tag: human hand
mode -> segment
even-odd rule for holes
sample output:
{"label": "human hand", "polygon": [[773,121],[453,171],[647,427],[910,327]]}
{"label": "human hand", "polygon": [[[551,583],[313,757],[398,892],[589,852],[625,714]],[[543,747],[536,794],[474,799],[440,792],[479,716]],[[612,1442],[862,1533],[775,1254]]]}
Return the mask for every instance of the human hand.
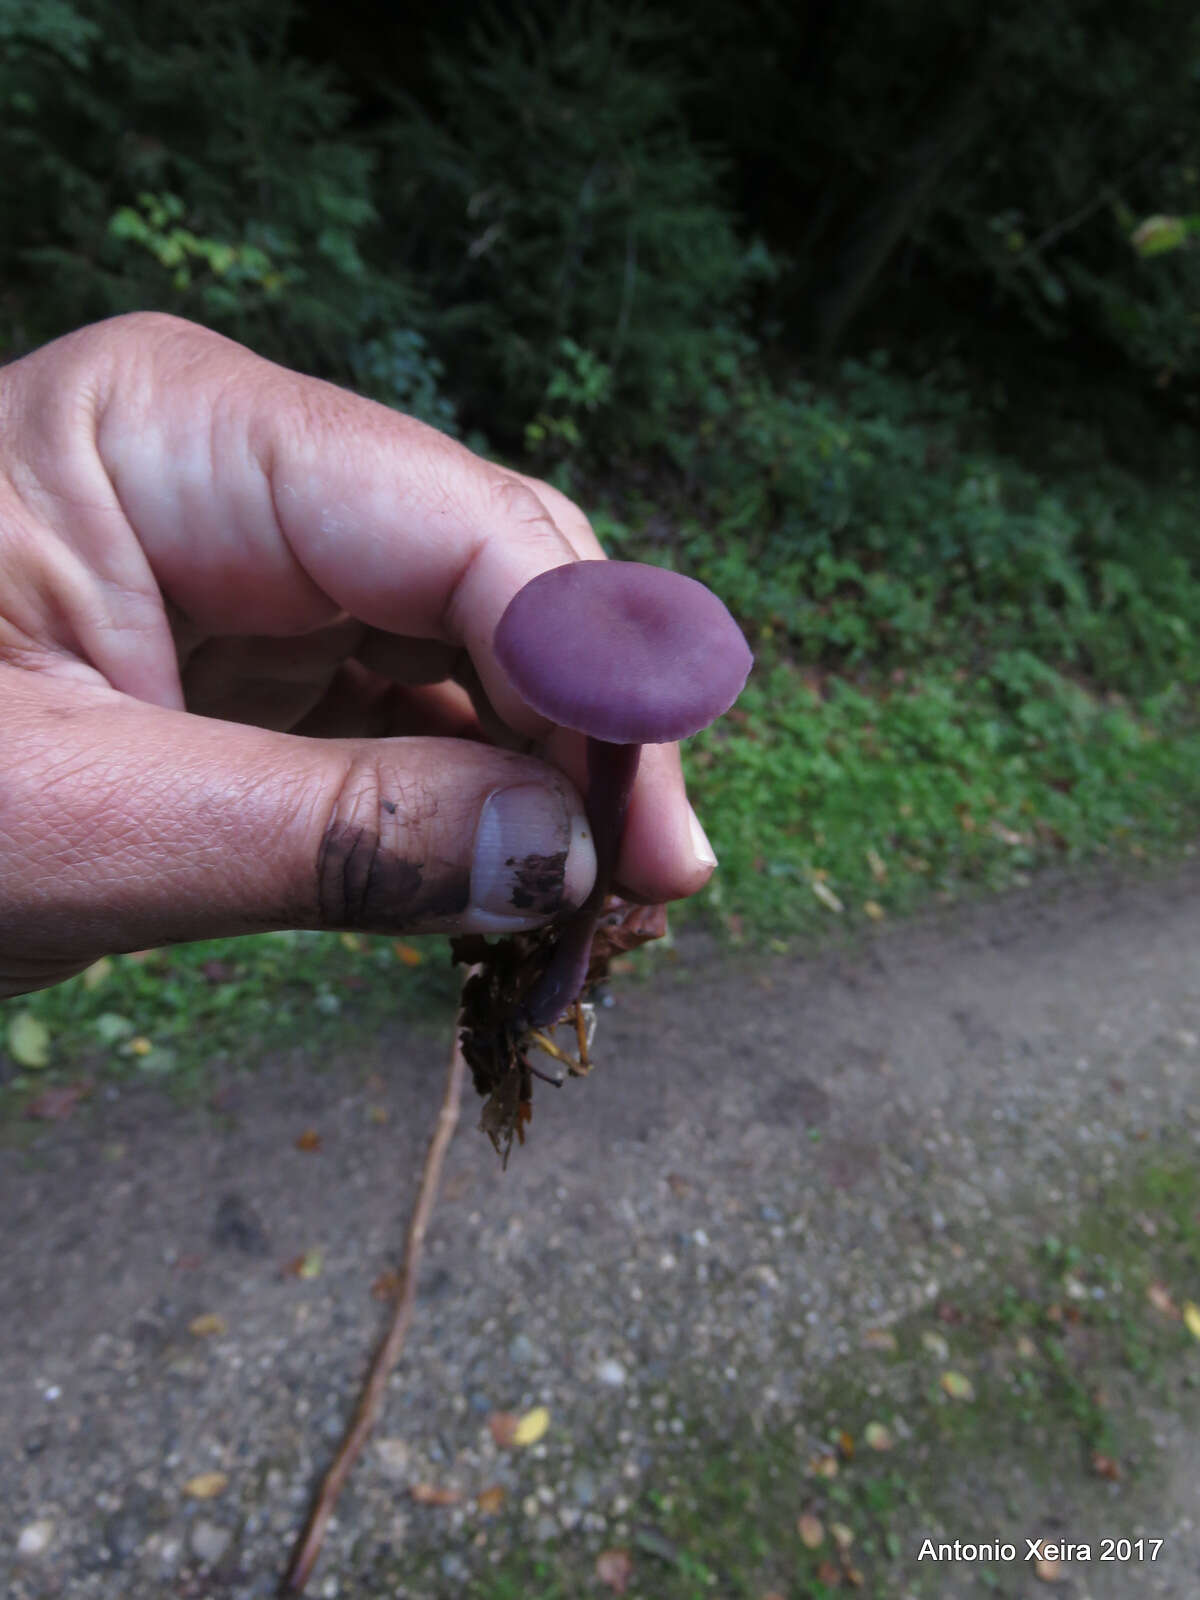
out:
{"label": "human hand", "polygon": [[[550,727],[517,698],[492,656],[493,629],[512,596],[541,570],[603,553],[580,509],[551,487],[497,467],[423,424],[330,385],[285,370],[210,332],[166,315],[134,314],[82,329],[0,370],[0,996],[58,982],[108,952],[279,927],[348,928],[399,933],[494,932],[535,926],[587,898],[595,868],[578,787],[585,771],[581,737]],[[626,897],[654,902],[695,893],[715,864],[686,800],[675,747],[646,747],[629,812],[616,883]]]}

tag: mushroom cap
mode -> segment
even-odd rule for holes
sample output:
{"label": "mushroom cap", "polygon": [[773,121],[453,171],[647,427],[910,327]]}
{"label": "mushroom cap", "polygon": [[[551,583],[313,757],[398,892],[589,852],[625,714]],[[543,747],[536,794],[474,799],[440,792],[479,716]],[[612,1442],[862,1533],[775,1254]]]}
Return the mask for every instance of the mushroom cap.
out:
{"label": "mushroom cap", "polygon": [[722,602],[702,584],[684,575],[646,564],[588,559],[549,569],[526,584],[511,601],[495,630],[494,647],[498,662],[523,700],[552,722],[612,743],[664,743],[682,739],[706,726],[733,704],[745,683],[753,660],[742,632]]}

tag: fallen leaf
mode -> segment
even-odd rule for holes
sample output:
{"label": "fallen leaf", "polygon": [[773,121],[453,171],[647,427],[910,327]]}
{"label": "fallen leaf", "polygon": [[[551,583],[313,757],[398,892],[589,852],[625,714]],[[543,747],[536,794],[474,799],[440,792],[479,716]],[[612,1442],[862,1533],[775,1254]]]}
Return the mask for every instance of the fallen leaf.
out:
{"label": "fallen leaf", "polygon": [[940,1361],[946,1360],[949,1355],[949,1346],[947,1340],[939,1333],[933,1330],[924,1330],[921,1335],[921,1343],[925,1350],[936,1359]]}
{"label": "fallen leaf", "polygon": [[495,1515],[501,1510],[506,1496],[506,1490],[502,1485],[496,1484],[487,1487],[479,1492],[476,1498],[477,1507],[482,1515]]}
{"label": "fallen leaf", "polygon": [[854,1542],[854,1534],[847,1524],[833,1521],[830,1525],[830,1533],[839,1549],[843,1551],[848,1550]]}
{"label": "fallen leaf", "polygon": [[546,1434],[550,1423],[550,1413],[547,1407],[538,1406],[523,1415],[518,1419],[513,1436],[513,1442],[515,1446],[526,1447],[535,1444]]}
{"label": "fallen leaf", "polygon": [[844,911],[843,902],[828,884],[815,876],[810,882],[811,889],[816,898],[828,909],[839,914]]}
{"label": "fallen leaf", "polygon": [[691,1194],[692,1184],[685,1176],[673,1172],[667,1174],[666,1181],[674,1195],[681,1198]]}
{"label": "fallen leaf", "polygon": [[316,1129],[307,1128],[295,1139],[295,1147],[302,1152],[312,1153],[320,1150],[322,1141],[321,1136]]}
{"label": "fallen leaf", "polygon": [[445,1507],[457,1504],[462,1500],[461,1490],[447,1486],[438,1486],[425,1482],[420,1482],[411,1486],[410,1491],[411,1498],[418,1504],[434,1507]]}
{"label": "fallen leaf", "polygon": [[941,1375],[940,1383],[943,1390],[949,1397],[957,1401],[968,1402],[974,1399],[975,1393],[973,1384],[965,1375],[957,1371],[949,1370]]}
{"label": "fallen leaf", "polygon": [[339,941],[344,949],[353,953],[359,953],[366,949],[366,943],[361,934],[345,931],[339,934]]}
{"label": "fallen leaf", "polygon": [[884,920],[886,915],[884,908],[880,903],[872,899],[864,900],[862,909],[869,919],[875,921]]}
{"label": "fallen leaf", "polygon": [[863,1347],[892,1352],[897,1351],[897,1341],[895,1336],[890,1330],[882,1328],[868,1328],[863,1335],[862,1341]]}
{"label": "fallen leaf", "polygon": [[220,1471],[210,1471],[198,1474],[189,1479],[183,1486],[183,1492],[192,1498],[205,1500],[214,1498],[223,1493],[228,1484],[228,1475]]}
{"label": "fallen leaf", "polygon": [[870,872],[875,881],[881,883],[887,880],[888,874],[888,869],[877,851],[872,848],[867,850],[866,857]]}
{"label": "fallen leaf", "polygon": [[45,1024],[30,1011],[24,1010],[17,1013],[9,1024],[7,1031],[7,1050],[19,1066],[32,1070],[44,1068],[50,1060],[50,1033]]}
{"label": "fallen leaf", "polygon": [[595,1569],[597,1580],[618,1595],[625,1595],[632,1577],[633,1569],[632,1557],[628,1549],[612,1549],[601,1552],[597,1557]]}
{"label": "fallen leaf", "polygon": [[1030,1360],[1036,1357],[1038,1353],[1037,1345],[1027,1334],[1021,1334],[1017,1338],[1015,1347],[1018,1355],[1025,1360]]}
{"label": "fallen leaf", "polygon": [[820,1546],[824,1539],[824,1528],[822,1522],[814,1513],[804,1513],[797,1519],[797,1530],[803,1544],[809,1549],[814,1549]]}
{"label": "fallen leaf", "polygon": [[144,1035],[134,1035],[122,1047],[122,1053],[140,1057],[148,1056],[154,1048],[152,1041]]}
{"label": "fallen leaf", "polygon": [[188,1327],[190,1333],[196,1337],[208,1337],[222,1335],[226,1330],[226,1323],[223,1317],[216,1313],[205,1313],[193,1318]]}
{"label": "fallen leaf", "polygon": [[837,1437],[837,1446],[844,1459],[848,1461],[853,1460],[855,1452],[855,1442],[852,1434],[845,1430],[841,1430]]}
{"label": "fallen leaf", "polygon": [[1120,1466],[1114,1458],[1100,1452],[1094,1452],[1091,1459],[1092,1470],[1098,1476],[1111,1481],[1117,1481],[1121,1478]]}
{"label": "fallen leaf", "polygon": [[493,1440],[498,1448],[507,1449],[513,1446],[519,1418],[516,1413],[496,1411],[490,1414],[487,1422]]}
{"label": "fallen leaf", "polygon": [[377,1275],[371,1286],[370,1293],[373,1298],[383,1301],[390,1301],[395,1299],[400,1291],[401,1282],[399,1274],[394,1269],[385,1269]]}
{"label": "fallen leaf", "polygon": [[864,1576],[861,1570],[848,1562],[844,1567],[844,1575],[847,1582],[852,1588],[862,1588],[864,1581]]}
{"label": "fallen leaf", "polygon": [[864,1431],[864,1438],[866,1443],[871,1449],[881,1452],[891,1450],[894,1445],[894,1439],[892,1433],[884,1424],[873,1421],[868,1423]]}
{"label": "fallen leaf", "polygon": [[1200,1306],[1193,1302],[1189,1301],[1184,1303],[1182,1310],[1183,1321],[1188,1331],[1195,1339],[1200,1340]]}
{"label": "fallen leaf", "polygon": [[830,1453],[821,1453],[811,1458],[808,1465],[808,1470],[811,1475],[822,1478],[831,1479],[836,1477],[839,1471],[837,1457]]}
{"label": "fallen leaf", "polygon": [[415,967],[421,964],[424,960],[423,952],[411,944],[398,940],[393,942],[393,950],[396,957],[402,964],[411,967]]}
{"label": "fallen leaf", "polygon": [[90,1080],[84,1080],[73,1084],[56,1086],[46,1089],[29,1101],[24,1108],[24,1116],[31,1120],[54,1121],[62,1120],[69,1116],[77,1104],[90,1093],[93,1086]]}
{"label": "fallen leaf", "polygon": [[313,1248],[287,1262],[282,1270],[284,1275],[305,1279],[312,1279],[320,1275],[323,1265],[323,1252],[319,1249]]}
{"label": "fallen leaf", "polygon": [[1148,1286],[1147,1297],[1151,1305],[1162,1314],[1177,1319],[1180,1315],[1180,1311],[1166,1286],[1160,1282],[1153,1282]]}
{"label": "fallen leaf", "polygon": [[1043,1582],[1054,1583],[1061,1581],[1062,1571],[1061,1562],[1057,1559],[1038,1558],[1034,1563],[1034,1571],[1037,1578]]}

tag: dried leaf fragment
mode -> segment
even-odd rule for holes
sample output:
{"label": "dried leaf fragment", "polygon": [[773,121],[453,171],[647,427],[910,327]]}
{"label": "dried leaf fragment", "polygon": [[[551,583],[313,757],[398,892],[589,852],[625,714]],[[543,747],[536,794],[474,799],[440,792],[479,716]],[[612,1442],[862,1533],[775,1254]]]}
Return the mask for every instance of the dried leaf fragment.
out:
{"label": "dried leaf fragment", "polygon": [[458,1504],[463,1496],[459,1489],[448,1486],[438,1486],[423,1481],[410,1486],[410,1496],[417,1504],[434,1507],[446,1507]]}
{"label": "dried leaf fragment", "polygon": [[206,1313],[199,1315],[192,1319],[188,1326],[189,1332],[195,1337],[201,1338],[218,1336],[225,1333],[227,1325],[224,1318],[216,1313]]}
{"label": "dried leaf fragment", "polygon": [[306,1128],[295,1140],[296,1149],[306,1153],[312,1153],[320,1150],[322,1142],[320,1133],[315,1128]]}
{"label": "dried leaf fragment", "polygon": [[44,1068],[50,1061],[50,1033],[45,1024],[30,1011],[24,1010],[17,1013],[9,1024],[7,1031],[7,1049],[12,1058],[22,1067],[32,1070]]}
{"label": "dried leaf fragment", "polygon": [[896,1336],[889,1330],[884,1328],[869,1328],[864,1333],[861,1342],[865,1348],[875,1349],[894,1353],[898,1348]]}
{"label": "dried leaf fragment", "polygon": [[191,1498],[205,1500],[214,1498],[222,1494],[228,1485],[228,1475],[220,1471],[208,1471],[193,1476],[183,1484],[183,1492]]}
{"label": "dried leaf fragment", "polygon": [[633,1571],[633,1562],[631,1554],[628,1549],[618,1548],[604,1551],[598,1555],[595,1569],[597,1580],[617,1595],[623,1595],[627,1592]]}
{"label": "dried leaf fragment", "polygon": [[1180,1311],[1165,1284],[1157,1281],[1151,1283],[1147,1289],[1147,1298],[1154,1309],[1164,1315],[1176,1319],[1180,1318]]}
{"label": "dried leaf fragment", "polygon": [[495,1484],[485,1488],[478,1493],[476,1499],[477,1508],[482,1515],[490,1516],[498,1513],[502,1508],[506,1495],[506,1491],[503,1485]]}
{"label": "dried leaf fragment", "polygon": [[818,1548],[824,1540],[825,1534],[824,1527],[819,1517],[812,1513],[803,1513],[797,1520],[797,1530],[803,1544],[809,1549]]}
{"label": "dried leaf fragment", "polygon": [[1092,1471],[1098,1476],[1111,1481],[1118,1481],[1121,1476],[1119,1464],[1113,1457],[1100,1452],[1094,1452],[1091,1458]]}
{"label": "dried leaf fragment", "polygon": [[493,1440],[498,1448],[507,1449],[513,1447],[519,1417],[516,1413],[496,1411],[488,1416],[488,1426]]}
{"label": "dried leaf fragment", "polygon": [[975,1396],[974,1386],[964,1374],[953,1370],[948,1370],[941,1375],[940,1384],[942,1389],[951,1399],[962,1402],[971,1402]]}
{"label": "dried leaf fragment", "polygon": [[1182,1309],[1183,1321],[1189,1333],[1200,1342],[1200,1306],[1191,1301],[1186,1301]]}

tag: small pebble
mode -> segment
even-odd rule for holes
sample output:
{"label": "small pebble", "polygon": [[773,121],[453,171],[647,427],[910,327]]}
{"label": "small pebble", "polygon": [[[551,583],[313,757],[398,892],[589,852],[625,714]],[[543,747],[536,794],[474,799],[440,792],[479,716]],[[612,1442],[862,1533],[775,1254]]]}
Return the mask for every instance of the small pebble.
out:
{"label": "small pebble", "polygon": [[609,1358],[600,1362],[596,1369],[596,1376],[599,1381],[607,1386],[616,1387],[622,1386],[626,1382],[627,1374],[625,1367],[621,1362],[613,1358]]}
{"label": "small pebble", "polygon": [[17,1553],[20,1558],[31,1559],[41,1556],[50,1546],[54,1532],[54,1523],[47,1517],[27,1524],[20,1532],[17,1542]]}
{"label": "small pebble", "polygon": [[190,1537],[190,1546],[193,1554],[202,1562],[209,1565],[218,1563],[230,1545],[232,1535],[229,1530],[206,1519],[199,1519],[193,1528]]}
{"label": "small pebble", "polygon": [[535,1358],[536,1352],[535,1347],[531,1339],[523,1333],[517,1333],[510,1341],[508,1349],[509,1358],[515,1365],[522,1366],[530,1365]]}

